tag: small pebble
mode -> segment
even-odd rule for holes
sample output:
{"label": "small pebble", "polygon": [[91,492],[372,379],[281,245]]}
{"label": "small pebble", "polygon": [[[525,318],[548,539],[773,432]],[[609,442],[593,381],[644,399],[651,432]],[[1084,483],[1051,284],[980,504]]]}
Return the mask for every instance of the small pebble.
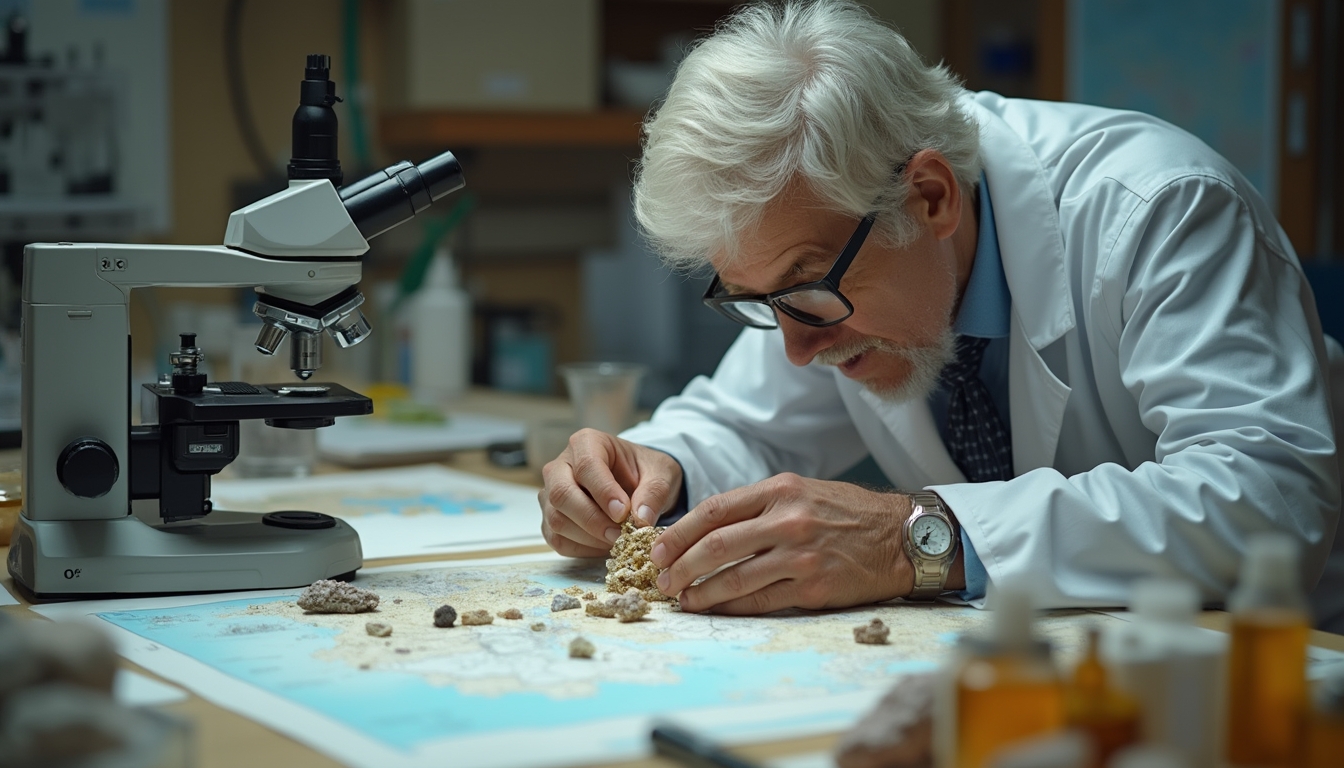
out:
{"label": "small pebble", "polygon": [[546,590],[540,587],[533,586],[526,589],[522,594],[526,597],[531,597],[540,596],[546,593]]}
{"label": "small pebble", "polygon": [[568,651],[570,658],[578,658],[591,659],[595,652],[595,646],[585,638],[580,636],[571,641],[569,645]]}
{"label": "small pebble", "polygon": [[583,594],[582,599],[587,600],[596,600],[597,596],[594,592],[588,591]]}
{"label": "small pebble", "polygon": [[408,654],[411,652],[409,648],[395,648],[395,652],[399,654]]}
{"label": "small pebble", "polygon": [[568,587],[563,590],[564,593],[572,596],[576,596],[582,595],[585,591],[583,588],[576,585]]}
{"label": "small pebble", "polygon": [[546,626],[544,622],[536,622],[530,625],[531,631],[541,631],[545,630]]}
{"label": "small pebble", "polygon": [[363,670],[367,670],[371,668],[371,665],[367,663],[362,663],[359,665],[359,669]]}
{"label": "small pebble", "polygon": [[577,598],[567,594],[556,594],[553,599],[551,606],[551,611],[555,612],[579,608],[581,604]]}
{"label": "small pebble", "polygon": [[451,605],[444,605],[434,610],[433,617],[433,622],[436,627],[445,628],[452,627],[457,618],[457,612]]}
{"label": "small pebble", "polygon": [[469,625],[484,625],[493,623],[494,617],[487,611],[483,609],[468,611],[461,615],[461,622],[464,626]]}
{"label": "small pebble", "polygon": [[498,616],[505,619],[512,620],[519,620],[523,618],[522,612],[516,608],[509,608],[498,613]]}
{"label": "small pebble", "polygon": [[389,637],[392,633],[392,626],[388,624],[380,622],[366,622],[365,628],[368,635],[378,637]]}
{"label": "small pebble", "polygon": [[400,598],[395,598],[392,602],[395,604],[401,604],[403,600]]}
{"label": "small pebble", "polygon": [[857,644],[886,644],[890,631],[879,618],[873,618],[869,624],[858,626],[853,628],[854,639]]}
{"label": "small pebble", "polygon": [[631,587],[624,595],[609,599],[608,603],[613,606],[617,619],[623,623],[638,621],[650,611],[650,605],[641,595],[640,590]]}

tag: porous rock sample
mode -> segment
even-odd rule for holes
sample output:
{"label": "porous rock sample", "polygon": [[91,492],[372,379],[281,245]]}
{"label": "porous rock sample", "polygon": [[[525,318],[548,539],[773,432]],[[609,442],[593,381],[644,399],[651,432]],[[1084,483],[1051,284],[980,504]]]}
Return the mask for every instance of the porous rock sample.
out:
{"label": "porous rock sample", "polygon": [[433,620],[434,626],[441,628],[448,628],[453,626],[457,618],[457,612],[451,605],[444,605],[435,609],[433,615]]}
{"label": "porous rock sample", "polygon": [[461,622],[464,626],[469,625],[484,625],[493,623],[494,617],[486,610],[480,609],[464,612],[461,616]]}
{"label": "porous rock sample", "polygon": [[554,596],[551,606],[551,611],[554,612],[580,608],[581,603],[576,597],[561,593]]}
{"label": "porous rock sample", "polygon": [[587,615],[605,618],[616,618],[623,623],[637,621],[649,612],[650,606],[637,589],[631,588],[623,595],[613,596],[604,601],[587,603],[585,607]]}
{"label": "porous rock sample", "polygon": [[389,637],[392,633],[392,629],[391,625],[381,622],[366,622],[365,628],[368,635],[378,637]]}
{"label": "porous rock sample", "polygon": [[854,639],[857,644],[886,644],[890,630],[879,618],[874,618],[866,625],[861,625],[853,628]]}
{"label": "porous rock sample", "polygon": [[937,677],[936,672],[904,676],[875,706],[838,740],[835,750],[836,764],[841,768],[927,768],[933,765],[933,728],[932,721]]}
{"label": "porous rock sample", "polygon": [[519,620],[523,618],[523,614],[519,609],[511,607],[498,613],[499,617],[510,620]]}
{"label": "porous rock sample", "polygon": [[624,595],[631,589],[636,589],[646,601],[671,601],[675,599],[665,595],[657,588],[656,581],[661,571],[651,562],[650,555],[654,539],[666,528],[657,526],[636,528],[628,518],[622,525],[622,533],[613,544],[606,562],[607,572],[605,583],[608,592]]}
{"label": "porous rock sample", "polygon": [[570,642],[568,649],[569,656],[572,658],[578,658],[591,659],[595,652],[595,647],[592,642],[581,636],[579,636]]}
{"label": "porous rock sample", "polygon": [[301,593],[297,601],[298,606],[311,613],[329,614],[334,613],[356,613],[372,611],[377,608],[380,598],[376,593],[339,581],[325,579],[316,581]]}

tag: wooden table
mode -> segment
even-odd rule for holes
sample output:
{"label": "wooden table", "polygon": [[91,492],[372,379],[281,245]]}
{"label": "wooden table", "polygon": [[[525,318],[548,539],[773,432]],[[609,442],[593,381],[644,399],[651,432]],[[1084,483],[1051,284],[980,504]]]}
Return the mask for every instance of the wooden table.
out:
{"label": "wooden table", "polygon": [[[233,768],[244,765],[259,768],[339,768],[343,765],[304,745],[188,692],[188,700],[160,708],[191,723],[198,768]],[[462,407],[489,414],[502,415],[532,423],[568,416],[568,403],[557,398],[540,398],[476,390],[469,394]],[[540,479],[529,468],[502,468],[491,464],[483,450],[457,452],[443,465],[496,479],[537,487]],[[734,749],[735,754],[758,760],[830,750],[837,738],[835,734],[777,741]],[[365,568],[412,562],[444,561],[549,551],[543,546],[469,553],[371,560],[365,562]],[[1344,652],[1344,636],[1312,631],[1309,641],[1314,645]],[[609,764],[616,768],[652,767],[675,768],[680,764],[657,756],[641,760]],[[1228,627],[1228,614],[1212,610],[1200,616],[1200,625],[1223,631]],[[24,604],[0,607],[0,611],[17,617],[37,618]],[[122,659],[124,667],[156,679],[162,678]],[[0,583],[23,601],[6,572]],[[0,561],[8,555],[8,546],[0,549]],[[324,465],[319,471],[330,472],[339,468]]]}

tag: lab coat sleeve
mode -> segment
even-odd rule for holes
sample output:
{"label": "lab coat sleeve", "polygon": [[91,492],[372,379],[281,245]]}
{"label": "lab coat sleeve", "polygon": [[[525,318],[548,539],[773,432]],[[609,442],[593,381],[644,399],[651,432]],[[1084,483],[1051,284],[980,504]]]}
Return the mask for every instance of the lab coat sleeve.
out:
{"label": "lab coat sleeve", "polygon": [[1223,180],[1188,175],[1138,202],[1113,244],[1100,243],[1095,278],[1077,300],[1087,317],[1086,337],[1093,367],[1106,355],[1118,361],[1119,377],[1133,401],[1108,403],[1108,420],[1137,419],[1154,435],[1153,456],[1128,467],[1109,462],[1070,477],[1050,468],[1035,469],[1007,482],[934,486],[962,522],[992,581],[1025,574],[1039,586],[1042,607],[1124,605],[1133,579],[1153,575],[1180,576],[1197,583],[1210,603],[1224,599],[1235,582],[1248,537],[1258,531],[1281,530],[1303,543],[1303,583],[1309,587],[1319,578],[1335,532],[1340,504],[1340,483],[1324,370],[1325,350],[1299,266],[1279,243],[1280,232],[1261,232],[1253,207]]}
{"label": "lab coat sleeve", "polygon": [[663,402],[648,421],[623,432],[620,437],[667,452],[681,463],[691,507],[708,497],[788,471],[807,477],[830,478],[853,466],[867,454],[836,387],[834,371],[813,365],[797,367],[785,358],[782,332],[746,328],[726,353],[712,377],[697,377],[678,395]]}

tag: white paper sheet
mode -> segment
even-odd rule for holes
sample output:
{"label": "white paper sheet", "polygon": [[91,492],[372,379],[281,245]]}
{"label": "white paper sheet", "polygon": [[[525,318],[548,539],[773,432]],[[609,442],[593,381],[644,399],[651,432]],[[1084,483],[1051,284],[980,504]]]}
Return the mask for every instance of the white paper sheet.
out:
{"label": "white paper sheet", "polygon": [[9,579],[0,582],[0,606],[9,605],[20,605],[19,601],[8,591],[9,583]]}
{"label": "white paper sheet", "polygon": [[352,417],[337,419],[335,424],[317,431],[318,452],[324,459],[349,466],[380,466],[439,460],[455,451],[484,448],[491,444],[524,441],[526,426],[523,422],[476,414],[452,413],[444,424],[426,424],[391,422],[371,417]]}
{"label": "white paper sheet", "polygon": [[293,509],[322,512],[345,520],[359,533],[365,559],[476,551],[545,544],[540,534],[540,511],[535,488],[492,480],[434,465],[404,468],[343,473],[296,479],[249,479],[217,480],[212,483],[212,499],[217,509],[266,512]]}
{"label": "white paper sheet", "polygon": [[160,706],[186,700],[189,694],[176,686],[167,684],[130,670],[118,669],[113,684],[113,696],[119,703],[134,707]]}

